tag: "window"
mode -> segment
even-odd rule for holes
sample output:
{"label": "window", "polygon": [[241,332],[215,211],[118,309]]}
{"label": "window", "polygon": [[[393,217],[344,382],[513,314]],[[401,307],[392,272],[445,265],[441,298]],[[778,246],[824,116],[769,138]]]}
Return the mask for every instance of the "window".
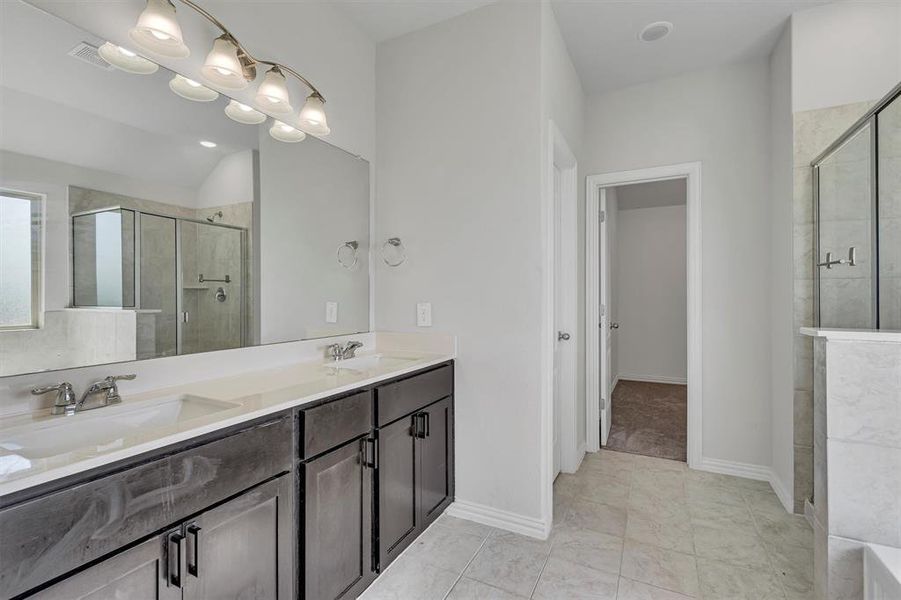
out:
{"label": "window", "polygon": [[41,270],[42,196],[0,189],[0,329],[38,328],[39,324],[42,274]]}

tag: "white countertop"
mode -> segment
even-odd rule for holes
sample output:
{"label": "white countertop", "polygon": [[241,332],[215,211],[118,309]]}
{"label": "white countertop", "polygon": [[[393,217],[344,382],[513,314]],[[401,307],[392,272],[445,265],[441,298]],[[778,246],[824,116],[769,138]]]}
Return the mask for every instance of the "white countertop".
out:
{"label": "white countertop", "polygon": [[[301,362],[283,367],[246,373],[235,376],[176,386],[133,395],[124,395],[122,404],[79,413],[73,416],[50,416],[48,411],[4,419],[3,427],[0,431],[0,497],[57,479],[85,471],[274,413],[300,406],[451,360],[455,354],[440,354],[417,351],[378,352],[384,357],[405,359],[403,366],[382,365],[365,370],[336,369],[325,365],[322,359]],[[161,427],[150,427],[137,433],[129,433],[100,445],[88,446],[63,454],[41,458],[27,458],[16,452],[13,444],[4,445],[4,436],[9,437],[12,432],[32,432],[57,426],[78,427],[80,420],[102,417],[105,410],[125,410],[131,404],[182,395],[192,395],[217,401],[234,402],[236,407]]]}
{"label": "white countertop", "polygon": [[856,329],[821,328],[804,327],[800,327],[800,334],[812,337],[820,337],[832,340],[874,342],[901,342],[901,331],[893,330]]}

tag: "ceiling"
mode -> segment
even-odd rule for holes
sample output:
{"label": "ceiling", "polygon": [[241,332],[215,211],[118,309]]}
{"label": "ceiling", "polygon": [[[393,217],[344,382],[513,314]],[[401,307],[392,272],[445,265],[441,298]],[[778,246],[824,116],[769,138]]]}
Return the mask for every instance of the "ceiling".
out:
{"label": "ceiling", "polygon": [[[820,0],[671,0],[662,1],[628,0],[555,0],[553,7],[562,34],[587,94],[597,94],[679,74],[770,54],[791,13],[827,2]],[[645,25],[656,21],[671,21],[675,29],[666,37],[654,43],[641,42],[637,35]]]}
{"label": "ceiling", "polygon": [[626,185],[616,187],[617,210],[625,210],[685,205],[687,194],[685,178],[674,179]]}
{"label": "ceiling", "polygon": [[421,29],[492,3],[497,0],[330,0],[335,4],[347,15],[375,42],[385,41]]}

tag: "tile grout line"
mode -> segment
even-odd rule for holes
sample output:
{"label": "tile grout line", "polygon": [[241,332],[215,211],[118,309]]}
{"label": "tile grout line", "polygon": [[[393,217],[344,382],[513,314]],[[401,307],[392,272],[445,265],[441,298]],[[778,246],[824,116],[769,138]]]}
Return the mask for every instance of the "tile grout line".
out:
{"label": "tile grout line", "polygon": [[541,578],[549,560],[551,552],[554,546],[555,541],[551,541],[550,547],[540,570],[537,578],[535,582],[529,595],[529,598],[532,599],[536,591]]}
{"label": "tile grout line", "polygon": [[788,598],[788,596],[783,579],[776,568],[771,555],[771,552],[765,540],[761,534],[761,529],[757,521],[757,517],[746,495],[742,492],[742,498],[751,516],[751,519],[757,536],[760,540],[765,552],[770,569],[771,574],[775,577],[784,598]]}
{"label": "tile grout line", "polygon": [[454,582],[442,598],[442,600],[446,600],[463,577],[468,568],[478,555],[489,539],[494,534],[493,530],[483,539],[480,545],[458,575]]}

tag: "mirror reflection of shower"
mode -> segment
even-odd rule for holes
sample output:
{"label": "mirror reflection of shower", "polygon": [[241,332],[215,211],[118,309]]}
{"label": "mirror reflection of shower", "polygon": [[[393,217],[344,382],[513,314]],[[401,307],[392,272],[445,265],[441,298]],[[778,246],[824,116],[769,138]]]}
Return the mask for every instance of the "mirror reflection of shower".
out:
{"label": "mirror reflection of shower", "polygon": [[246,229],[222,223],[213,223],[214,218],[223,218],[221,210],[201,220],[160,215],[147,212],[112,207],[72,214],[74,279],[73,299],[76,307],[116,307],[135,311],[137,358],[151,358],[241,347],[244,341],[248,311],[245,304]]}
{"label": "mirror reflection of shower", "polygon": [[219,219],[223,218],[223,211],[219,210],[210,215],[211,216],[206,217],[206,220],[211,223],[214,223],[217,218],[219,218]]}

